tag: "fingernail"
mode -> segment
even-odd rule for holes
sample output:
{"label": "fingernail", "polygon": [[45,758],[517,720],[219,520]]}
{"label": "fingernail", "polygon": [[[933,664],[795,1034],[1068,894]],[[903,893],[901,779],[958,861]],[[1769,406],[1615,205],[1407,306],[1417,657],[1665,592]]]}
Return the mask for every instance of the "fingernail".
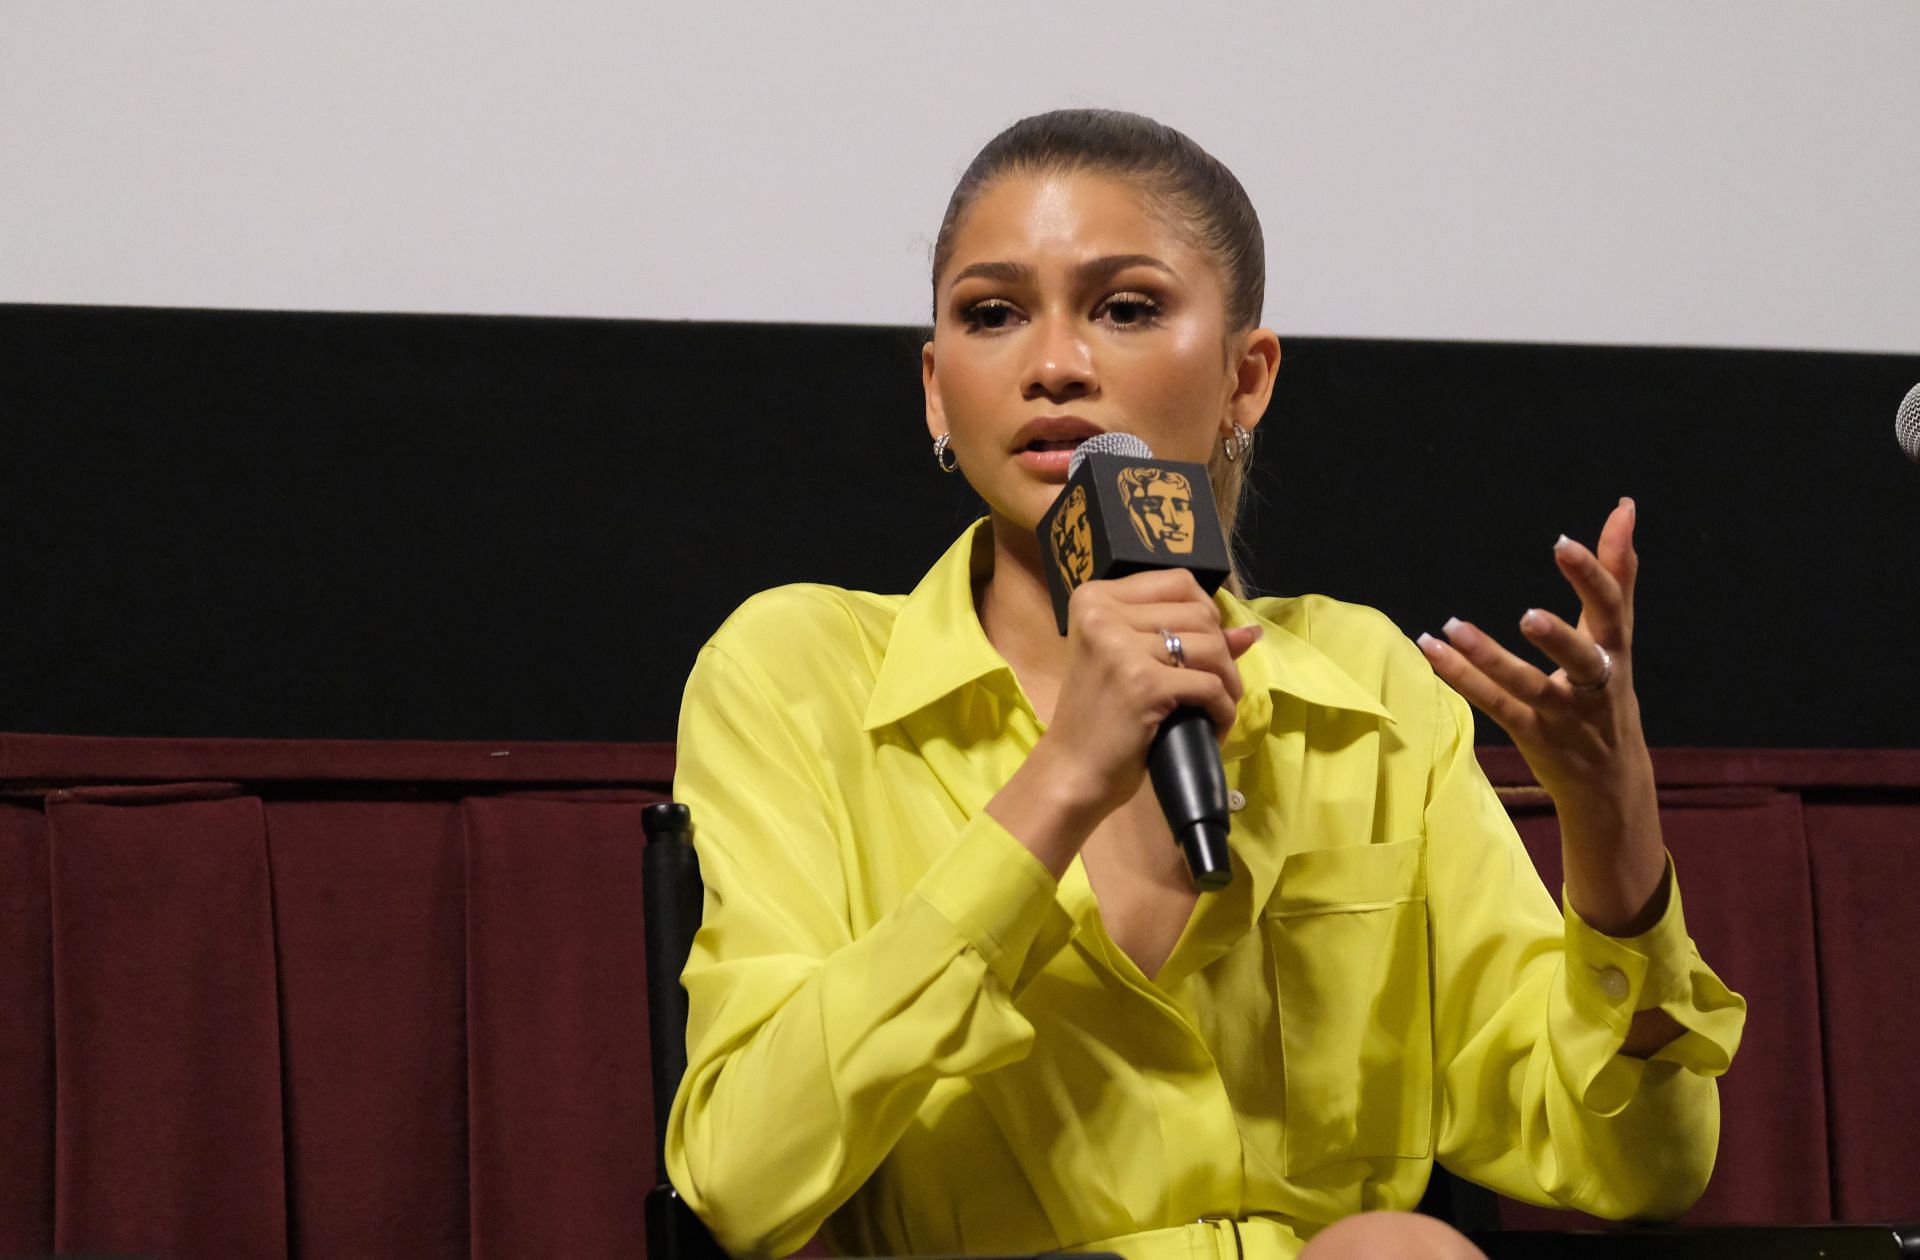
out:
{"label": "fingernail", "polygon": [[1439,640],[1429,633],[1423,632],[1416,639],[1417,645],[1430,656],[1437,654],[1441,646]]}
{"label": "fingernail", "polygon": [[1456,646],[1471,647],[1476,640],[1475,631],[1457,618],[1449,618],[1443,626],[1443,631]]}
{"label": "fingernail", "polygon": [[1562,548],[1571,544],[1572,540],[1563,533],[1559,535],[1554,544],[1554,550],[1557,552]]}
{"label": "fingernail", "polygon": [[1629,513],[1630,520],[1637,518],[1637,505],[1632,497],[1623,496],[1620,500],[1620,505],[1625,507]]}
{"label": "fingernail", "polygon": [[1520,619],[1520,625],[1523,630],[1532,633],[1540,633],[1546,629],[1546,620],[1539,610],[1534,608],[1528,608]]}

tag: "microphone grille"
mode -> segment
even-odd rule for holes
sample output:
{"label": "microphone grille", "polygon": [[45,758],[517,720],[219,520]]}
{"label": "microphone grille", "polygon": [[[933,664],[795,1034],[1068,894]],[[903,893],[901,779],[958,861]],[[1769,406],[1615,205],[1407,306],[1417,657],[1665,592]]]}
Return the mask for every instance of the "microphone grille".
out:
{"label": "microphone grille", "polygon": [[1906,395],[1898,410],[1896,420],[1896,437],[1902,449],[1910,459],[1920,464],[1920,384],[1916,384]]}
{"label": "microphone grille", "polygon": [[1119,432],[1107,432],[1097,434],[1082,441],[1075,449],[1069,463],[1069,476],[1076,474],[1087,456],[1093,454],[1112,455],[1135,459],[1150,459],[1154,456],[1148,445],[1136,435]]}

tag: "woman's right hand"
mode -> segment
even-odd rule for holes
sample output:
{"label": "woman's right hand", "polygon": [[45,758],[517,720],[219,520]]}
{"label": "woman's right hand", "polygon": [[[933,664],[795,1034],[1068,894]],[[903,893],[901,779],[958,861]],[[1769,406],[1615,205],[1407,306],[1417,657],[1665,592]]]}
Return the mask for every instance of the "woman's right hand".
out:
{"label": "woman's right hand", "polygon": [[[1048,728],[1024,764],[987,808],[1058,877],[1099,822],[1137,793],[1145,776],[1147,751],[1162,722],[1179,706],[1193,706],[1208,711],[1221,738],[1232,725],[1242,686],[1235,660],[1261,636],[1258,625],[1223,629],[1217,607],[1187,570],[1167,569],[1084,583],[1069,600],[1066,662]],[[1180,637],[1185,668],[1169,661],[1165,633]]]}

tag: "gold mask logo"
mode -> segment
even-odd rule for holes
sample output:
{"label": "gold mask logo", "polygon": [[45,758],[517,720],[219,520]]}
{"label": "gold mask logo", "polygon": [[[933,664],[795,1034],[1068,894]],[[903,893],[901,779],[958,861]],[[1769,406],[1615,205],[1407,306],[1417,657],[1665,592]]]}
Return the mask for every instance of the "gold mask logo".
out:
{"label": "gold mask logo", "polygon": [[1136,534],[1150,550],[1177,555],[1191,555],[1194,546],[1195,526],[1191,485],[1186,475],[1150,466],[1134,465],[1121,470],[1118,476],[1118,485]]}
{"label": "gold mask logo", "polygon": [[1091,524],[1087,510],[1087,497],[1084,485],[1074,485],[1070,491],[1066,503],[1053,518],[1050,535],[1054,560],[1070,590],[1092,578],[1094,559],[1092,547]]}

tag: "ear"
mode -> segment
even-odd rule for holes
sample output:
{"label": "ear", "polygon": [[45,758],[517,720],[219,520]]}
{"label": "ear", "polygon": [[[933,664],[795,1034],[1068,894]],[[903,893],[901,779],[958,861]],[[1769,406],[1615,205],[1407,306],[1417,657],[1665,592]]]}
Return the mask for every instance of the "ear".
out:
{"label": "ear", "polygon": [[930,436],[937,439],[941,434],[948,432],[935,366],[934,343],[930,340],[922,345],[922,375],[927,427]]}
{"label": "ear", "polygon": [[1227,418],[1250,433],[1259,424],[1267,409],[1274,386],[1281,355],[1279,339],[1272,329],[1258,328],[1240,336],[1232,352],[1230,367],[1233,372],[1232,388],[1227,403]]}

